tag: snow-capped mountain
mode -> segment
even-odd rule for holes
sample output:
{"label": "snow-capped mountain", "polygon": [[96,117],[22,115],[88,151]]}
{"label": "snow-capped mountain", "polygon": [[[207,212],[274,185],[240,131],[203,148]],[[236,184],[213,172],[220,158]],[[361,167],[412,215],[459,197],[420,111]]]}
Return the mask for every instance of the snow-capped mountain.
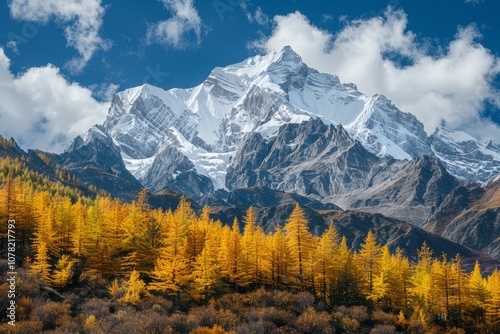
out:
{"label": "snow-capped mountain", "polygon": [[[220,189],[231,189],[238,184],[228,180],[228,171],[241,170],[241,154],[247,150],[243,147],[257,138],[268,143],[279,135],[282,128],[290,124],[298,124],[318,118],[325,125],[342,126],[350,137],[359,141],[366,150],[379,158],[412,159],[423,156],[437,156],[449,169],[452,174],[475,181],[485,181],[490,174],[477,171],[478,166],[472,158],[478,155],[467,150],[472,144],[465,144],[461,137],[456,135],[442,135],[444,131],[439,131],[429,139],[421,123],[411,114],[402,112],[382,95],[367,96],[359,92],[354,84],[342,84],[337,76],[321,73],[308,67],[289,46],[280,51],[252,57],[240,63],[221,68],[215,68],[204,82],[194,88],[164,90],[147,84],[118,93],[114,98],[107,118],[102,127],[104,134],[109,137],[120,152],[126,167],[144,186],[156,192],[168,188],[184,192],[189,196],[200,197]],[[500,170],[500,159],[492,155],[487,171]],[[489,152],[493,150],[493,145],[484,146],[477,152]],[[292,150],[293,143],[287,143]],[[278,150],[286,151],[285,146]]]}
{"label": "snow-capped mountain", "polygon": [[470,180],[478,182],[485,182],[500,173],[500,148],[494,145],[491,141],[487,143],[482,143],[464,132],[456,131],[450,131],[444,128],[438,128],[430,137],[432,152],[439,158],[450,173],[462,180]]}

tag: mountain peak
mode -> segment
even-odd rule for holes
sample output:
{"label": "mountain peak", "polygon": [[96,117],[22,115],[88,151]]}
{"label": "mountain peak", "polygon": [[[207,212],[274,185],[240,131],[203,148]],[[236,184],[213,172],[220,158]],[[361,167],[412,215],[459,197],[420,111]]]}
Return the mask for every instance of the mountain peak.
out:
{"label": "mountain peak", "polygon": [[470,180],[481,183],[486,181],[500,172],[500,149],[491,143],[483,143],[464,132],[460,131],[454,131],[439,127],[435,131],[430,137],[433,152],[443,163],[448,171],[460,179],[466,180]]}
{"label": "mountain peak", "polygon": [[117,94],[122,101],[126,101],[129,103],[133,103],[137,98],[141,97],[146,98],[150,95],[161,96],[164,92],[164,90],[160,88],[147,83],[143,84],[143,85],[127,89]]}
{"label": "mountain peak", "polygon": [[[467,142],[474,142],[478,144],[479,146],[483,146],[483,145],[479,140],[462,131],[456,130],[450,130],[443,127],[437,127],[434,133],[430,136],[438,136],[452,141],[456,143]],[[487,144],[484,145],[485,146],[487,146]]]}
{"label": "mountain peak", "polygon": [[302,59],[291,47],[287,45],[288,46],[283,47],[280,52],[276,53],[280,56],[279,57],[278,61],[285,62],[302,63]]}

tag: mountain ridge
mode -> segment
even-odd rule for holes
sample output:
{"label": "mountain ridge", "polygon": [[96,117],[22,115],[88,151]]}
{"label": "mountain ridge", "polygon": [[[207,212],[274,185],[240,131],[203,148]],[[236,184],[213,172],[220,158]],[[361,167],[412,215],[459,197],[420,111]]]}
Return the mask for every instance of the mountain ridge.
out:
{"label": "mountain ridge", "polygon": [[[458,136],[443,136],[439,129],[432,136],[427,136],[420,121],[411,114],[402,112],[382,95],[366,96],[359,92],[354,84],[342,84],[337,76],[323,73],[308,67],[290,47],[285,47],[281,51],[252,57],[233,65],[215,68],[203,83],[193,88],[164,90],[147,84],[117,93],[103,126],[120,151],[127,168],[144,186],[155,188],[155,180],[166,175],[155,176],[150,172],[156,157],[166,150],[185,157],[192,163],[189,167],[199,175],[209,178],[215,189],[225,189],[227,170],[231,158],[237,154],[246,135],[256,132],[266,139],[276,136],[281,125],[292,123],[300,123],[316,117],[326,124],[342,125],[353,139],[358,140],[369,152],[381,157],[410,160],[424,155],[437,156],[454,176],[482,183],[500,171],[500,149],[493,145],[485,145],[472,138],[465,148],[470,151],[464,153],[464,145],[451,139]],[[482,165],[481,158],[489,157]],[[188,171],[185,167],[180,173]]]}

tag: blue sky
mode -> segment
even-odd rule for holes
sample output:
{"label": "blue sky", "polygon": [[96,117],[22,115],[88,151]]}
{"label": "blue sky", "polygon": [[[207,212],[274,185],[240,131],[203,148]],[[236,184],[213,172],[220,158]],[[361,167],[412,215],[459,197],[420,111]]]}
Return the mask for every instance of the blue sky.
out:
{"label": "blue sky", "polygon": [[93,124],[104,120],[111,97],[116,91],[148,83],[167,89],[174,87],[192,87],[202,82],[213,68],[241,61],[245,58],[290,44],[311,67],[339,75],[342,81],[356,83],[359,89],[366,94],[383,93],[404,111],[414,113],[424,124],[429,135],[440,124],[454,130],[463,130],[483,140],[500,138],[499,116],[500,28],[498,17],[500,6],[497,0],[461,0],[319,1],[279,0],[257,1],[227,0],[147,0],[143,1],[79,0],[9,0],[0,4],[0,134],[15,137],[23,147],[36,147],[60,152],[69,141]]}

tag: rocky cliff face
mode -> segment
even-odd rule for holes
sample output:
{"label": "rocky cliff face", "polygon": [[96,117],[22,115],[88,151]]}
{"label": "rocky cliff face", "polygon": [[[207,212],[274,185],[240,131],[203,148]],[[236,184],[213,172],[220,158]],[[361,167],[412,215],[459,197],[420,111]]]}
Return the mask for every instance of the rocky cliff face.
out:
{"label": "rocky cliff face", "polygon": [[78,177],[84,183],[90,185],[95,185],[99,189],[109,192],[112,196],[129,200],[133,199],[142,186],[125,167],[120,152],[111,138],[101,126],[95,126],[89,130],[85,136],[81,136],[72,141],[66,152],[59,156],[53,156],[56,162]]}
{"label": "rocky cliff face", "polygon": [[431,219],[424,227],[431,232],[436,233],[461,244],[467,245],[472,248],[494,257],[500,258],[500,182],[494,182],[484,187],[472,186],[464,186],[458,187],[448,195]]}
{"label": "rocky cliff face", "polygon": [[358,209],[382,213],[418,224],[422,224],[445,197],[458,183],[444,168],[436,158],[424,157],[408,161],[379,158],[369,152],[358,142],[352,139],[341,126],[325,125],[318,118],[298,124],[284,125],[273,139],[265,140],[258,134],[253,134],[247,138],[241,151],[237,154],[228,170],[227,179],[227,188],[233,189],[258,186],[296,193],[326,202],[334,203],[345,209]]}

